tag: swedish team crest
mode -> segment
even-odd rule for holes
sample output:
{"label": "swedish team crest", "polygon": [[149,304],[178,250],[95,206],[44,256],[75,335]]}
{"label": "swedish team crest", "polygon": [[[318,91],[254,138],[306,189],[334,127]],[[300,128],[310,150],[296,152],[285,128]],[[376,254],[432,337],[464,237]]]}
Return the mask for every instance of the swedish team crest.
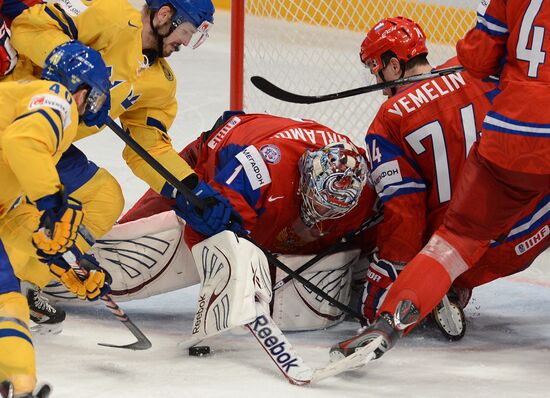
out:
{"label": "swedish team crest", "polygon": [[172,81],[174,80],[174,76],[172,72],[168,66],[163,63],[165,62],[159,62],[164,74],[168,81]]}

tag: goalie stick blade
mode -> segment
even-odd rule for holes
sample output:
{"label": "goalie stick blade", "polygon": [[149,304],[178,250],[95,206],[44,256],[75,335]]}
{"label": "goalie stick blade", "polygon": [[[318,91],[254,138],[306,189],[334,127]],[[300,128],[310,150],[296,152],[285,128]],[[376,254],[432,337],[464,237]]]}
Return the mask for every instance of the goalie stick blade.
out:
{"label": "goalie stick blade", "polygon": [[302,385],[309,384],[314,370],[306,364],[271,317],[265,310],[260,303],[256,302],[256,309],[257,316],[255,320],[246,325],[246,326],[267,354],[284,376],[291,384],[298,385]]}
{"label": "goalie stick blade", "polygon": [[359,349],[353,354],[343,359],[329,364],[322,368],[314,369],[307,365],[288,340],[284,334],[269,315],[264,310],[260,304],[256,302],[257,316],[255,320],[246,325],[267,354],[288,381],[294,385],[305,385],[323,380],[327,378],[366,364],[375,357],[374,351],[382,343],[382,337],[378,337],[372,342],[366,346]]}
{"label": "goalie stick blade", "polygon": [[292,93],[285,90],[279,87],[260,76],[252,76],[250,80],[254,86],[266,94],[282,101],[303,104],[311,104],[339,99],[381,90],[413,83],[465,70],[461,65],[432,71],[428,73],[410,76],[395,80],[357,88],[329,94],[309,96]]}
{"label": "goalie stick blade", "polygon": [[325,379],[356,368],[364,366],[376,357],[374,352],[378,346],[382,343],[382,337],[380,336],[366,346],[357,350],[351,355],[335,362],[333,362],[323,368],[316,369],[311,378],[311,383],[318,382]]}

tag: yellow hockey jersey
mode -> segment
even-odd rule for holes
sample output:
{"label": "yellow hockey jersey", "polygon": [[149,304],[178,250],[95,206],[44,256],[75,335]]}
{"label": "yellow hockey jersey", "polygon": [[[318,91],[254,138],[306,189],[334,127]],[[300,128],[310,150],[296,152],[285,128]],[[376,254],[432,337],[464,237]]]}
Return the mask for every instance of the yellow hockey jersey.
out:
{"label": "yellow hockey jersey", "polygon": [[1,219],[23,194],[33,201],[61,190],[61,184],[55,166],[64,151],[68,148],[75,138],[78,126],[79,118],[76,103],[68,90],[58,83],[41,80],[9,82],[0,83],[0,155],[0,217]]}
{"label": "yellow hockey jersey", "polygon": [[[125,0],[64,0],[53,4],[44,4],[31,7],[16,18],[12,25],[12,44],[20,52],[22,64],[30,60],[36,66],[43,66],[48,54],[58,45],[70,40],[78,40],[100,52],[106,64],[111,70],[111,107],[110,116],[114,119],[119,118],[132,137],[180,180],[192,173],[192,169],[180,158],[172,146],[170,137],[167,132],[173,122],[177,111],[176,92],[176,80],[172,71],[166,60],[161,58],[149,68],[143,61],[141,34],[142,30],[141,13]],[[158,193],[166,181],[130,149],[126,148],[123,154],[126,161],[136,175],[144,180]],[[95,133],[99,130],[82,124],[78,129],[77,140]]]}

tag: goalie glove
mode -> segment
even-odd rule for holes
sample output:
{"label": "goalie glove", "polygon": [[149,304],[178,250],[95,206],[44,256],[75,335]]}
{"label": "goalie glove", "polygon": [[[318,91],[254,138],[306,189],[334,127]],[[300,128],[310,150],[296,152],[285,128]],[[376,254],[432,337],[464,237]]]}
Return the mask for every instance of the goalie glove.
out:
{"label": "goalie glove", "polygon": [[46,196],[38,200],[36,203],[38,210],[43,211],[40,220],[39,228],[33,233],[32,238],[34,246],[36,247],[38,256],[42,259],[47,261],[52,256],[63,253],[73,246],[77,237],[78,229],[83,219],[82,204],[77,200],[67,196],[61,191],[58,193]]}
{"label": "goalie glove", "polygon": [[10,39],[10,31],[7,26],[3,20],[0,15],[0,77],[7,75],[14,69],[17,63],[18,58],[15,49],[11,46]]}
{"label": "goalie glove", "polygon": [[386,296],[389,289],[397,277],[397,272],[394,266],[390,261],[379,259],[376,254],[373,254],[372,260],[367,271],[366,280],[363,293],[362,307],[363,313],[368,320],[370,325],[376,319],[376,315]]}

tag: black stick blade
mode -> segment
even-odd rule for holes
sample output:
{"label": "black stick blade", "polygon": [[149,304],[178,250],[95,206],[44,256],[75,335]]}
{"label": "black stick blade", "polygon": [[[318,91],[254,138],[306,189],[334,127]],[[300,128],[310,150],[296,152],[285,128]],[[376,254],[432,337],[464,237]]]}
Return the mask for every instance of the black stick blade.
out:
{"label": "black stick blade", "polygon": [[266,94],[282,101],[303,104],[309,104],[317,102],[315,97],[302,95],[289,92],[277,86],[270,82],[266,79],[260,76],[252,76],[250,80],[255,87]]}
{"label": "black stick blade", "polygon": [[98,345],[108,347],[136,350],[146,350],[152,347],[152,343],[150,341],[132,321],[128,319],[127,321],[123,322],[124,324],[131,332],[137,339],[137,341],[133,343],[125,345],[117,345],[106,343],[98,343]]}

